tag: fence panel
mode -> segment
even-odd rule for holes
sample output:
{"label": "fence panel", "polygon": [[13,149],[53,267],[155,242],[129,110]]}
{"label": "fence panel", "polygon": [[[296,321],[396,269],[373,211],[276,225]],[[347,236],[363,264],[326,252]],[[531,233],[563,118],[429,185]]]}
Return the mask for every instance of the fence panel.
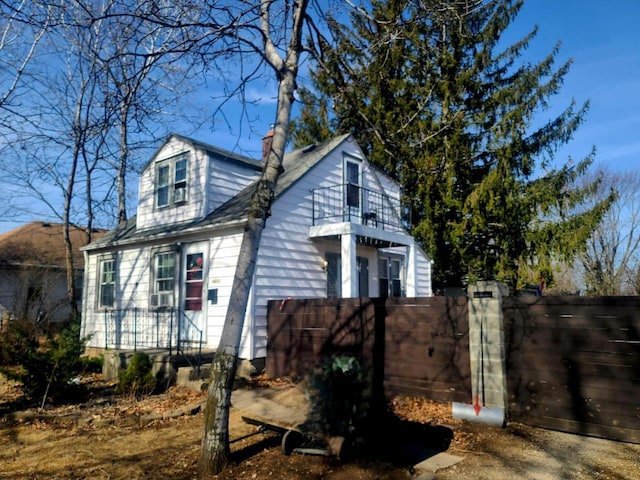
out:
{"label": "fence panel", "polygon": [[636,297],[508,297],[503,304],[505,331],[510,418],[532,425],[570,432],[640,443],[640,300]]}
{"label": "fence panel", "polygon": [[333,299],[291,300],[284,304],[274,301],[268,304],[268,322],[267,373],[272,376],[303,376],[310,373],[325,360],[338,354],[349,354],[360,358],[366,366],[372,367],[375,383],[382,379],[386,396],[395,394],[418,395],[442,401],[467,401],[471,398],[469,364],[467,303],[464,297],[427,297],[419,298]]}

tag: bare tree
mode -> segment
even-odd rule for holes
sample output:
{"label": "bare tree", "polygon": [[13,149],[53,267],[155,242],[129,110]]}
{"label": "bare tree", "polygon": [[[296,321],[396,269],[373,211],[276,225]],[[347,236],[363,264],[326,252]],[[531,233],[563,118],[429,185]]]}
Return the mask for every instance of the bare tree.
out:
{"label": "bare tree", "polygon": [[[286,145],[300,59],[303,50],[302,37],[308,1],[304,0],[277,2],[273,0],[261,0],[254,24],[246,24],[248,37],[240,40],[260,55],[275,72],[278,83],[278,97],[272,146],[261,177],[253,194],[243,237],[229,305],[221,338],[211,369],[211,375],[205,411],[205,421],[200,460],[200,474],[203,479],[221,471],[227,465],[230,456],[228,423],[231,391],[236,368],[243,324],[261,236],[268,214],[281,167]],[[282,7],[277,13],[283,29],[275,29],[275,6]],[[261,44],[256,43],[256,39],[261,39]]]}
{"label": "bare tree", "polygon": [[[111,118],[117,146],[117,162],[113,165],[117,173],[115,178],[117,194],[117,221],[121,222],[127,219],[126,203],[127,175],[131,168],[131,151],[140,137],[155,140],[153,121],[160,121],[176,100],[193,88],[192,79],[196,57],[193,53],[199,39],[197,32],[192,35],[194,28],[181,26],[190,21],[193,11],[178,2],[157,1],[151,2],[122,2],[110,0],[98,9],[93,2],[85,3],[85,10],[90,11],[94,24],[106,23],[102,33],[103,40],[93,55],[98,58],[104,70],[103,91],[109,110],[106,115]],[[158,11],[173,21],[169,24],[156,21]]]}
{"label": "bare tree", "polygon": [[[69,226],[86,222],[88,235],[93,231],[94,209],[111,203],[115,193],[119,221],[126,220],[126,176],[132,173],[131,154],[138,146],[148,145],[158,138],[156,123],[173,116],[170,108],[179,96],[174,85],[180,85],[189,69],[184,67],[185,58],[194,42],[180,25],[188,10],[175,9],[170,1],[139,2],[112,0],[89,2],[77,1],[45,2],[56,22],[48,25],[43,41],[47,48],[34,64],[29,98],[20,117],[15,119],[13,180],[29,198],[24,204],[47,205],[52,216],[62,221],[67,252],[68,299],[75,312],[73,249],[69,235]],[[167,26],[147,21],[155,9],[161,9],[177,23]],[[192,87],[181,86],[182,93]]]}
{"label": "bare tree", "polygon": [[[34,2],[23,1],[17,2],[0,2],[0,134],[3,138],[2,151],[15,140],[16,123],[14,118],[24,116],[24,112],[21,107],[24,96],[28,95],[30,82],[24,79],[30,74],[28,69],[38,51],[39,46],[51,22],[51,7]],[[5,200],[0,208],[0,218],[11,218],[17,216],[13,207],[13,190],[6,184],[2,195]]]}
{"label": "bare tree", "polygon": [[[52,10],[49,6],[23,0],[22,2],[10,3],[0,2],[0,108],[9,114],[14,113],[13,108],[18,106],[14,102],[16,97],[20,95],[24,85],[21,81],[26,72],[28,65],[33,59],[39,44],[46,32],[50,24]],[[2,124],[7,126],[6,121]]]}
{"label": "bare tree", "polygon": [[640,267],[640,171],[616,172],[604,168],[600,170],[603,180],[598,193],[601,198],[609,194],[612,189],[618,193],[616,201],[605,215],[600,225],[589,240],[579,262],[587,294],[594,295],[629,295],[637,294],[637,273]]}

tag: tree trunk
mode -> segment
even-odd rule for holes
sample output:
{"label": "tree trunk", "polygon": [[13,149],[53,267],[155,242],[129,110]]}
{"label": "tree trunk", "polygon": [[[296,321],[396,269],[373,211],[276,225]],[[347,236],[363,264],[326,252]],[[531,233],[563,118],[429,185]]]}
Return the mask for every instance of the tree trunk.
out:
{"label": "tree trunk", "polygon": [[269,36],[269,2],[262,2],[262,27],[265,34],[265,53],[268,61],[277,73],[279,84],[273,143],[261,176],[252,197],[225,322],[219,346],[212,364],[208,396],[205,408],[205,422],[200,461],[200,478],[204,479],[220,472],[230,461],[229,433],[229,410],[233,383],[236,371],[240,343],[261,237],[270,209],[277,181],[281,171],[288,133],[298,66],[298,56],[301,49],[301,38],[302,24],[308,1],[298,1],[287,57],[285,62],[278,56]]}
{"label": "tree trunk", "polygon": [[205,429],[202,443],[200,464],[201,478],[218,473],[228,464],[230,454],[228,424],[231,393],[237,365],[237,360],[246,310],[262,233],[270,208],[274,191],[281,168],[288,129],[293,95],[294,74],[288,73],[280,83],[277,122],[275,126],[272,148],[260,180],[252,197],[250,210],[240,250],[230,301],[220,342],[211,369],[210,383],[205,410]]}
{"label": "tree trunk", "polygon": [[[76,321],[79,315],[78,307],[75,296],[75,282],[73,254],[73,247],[70,234],[71,220],[70,221],[72,198],[73,200],[75,182],[81,146],[78,138],[76,138],[76,142],[73,153],[69,176],[65,193],[65,197],[63,211],[63,238],[65,249],[65,262],[67,285],[67,297],[71,312],[71,320]],[[76,112],[76,124],[79,124],[80,112],[80,107]]]}
{"label": "tree trunk", "polygon": [[117,176],[118,208],[118,224],[127,221],[126,204],[126,172],[128,161],[128,127],[127,123],[129,110],[128,99],[127,99],[121,109],[121,114],[122,122],[120,126],[120,155]]}

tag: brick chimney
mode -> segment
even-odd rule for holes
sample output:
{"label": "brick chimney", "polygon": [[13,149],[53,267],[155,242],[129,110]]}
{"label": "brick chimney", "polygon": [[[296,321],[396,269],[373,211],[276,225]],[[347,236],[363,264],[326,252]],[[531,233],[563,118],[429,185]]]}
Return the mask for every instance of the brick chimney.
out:
{"label": "brick chimney", "polygon": [[269,131],[262,139],[262,161],[266,163],[271,150],[274,132],[273,127]]}

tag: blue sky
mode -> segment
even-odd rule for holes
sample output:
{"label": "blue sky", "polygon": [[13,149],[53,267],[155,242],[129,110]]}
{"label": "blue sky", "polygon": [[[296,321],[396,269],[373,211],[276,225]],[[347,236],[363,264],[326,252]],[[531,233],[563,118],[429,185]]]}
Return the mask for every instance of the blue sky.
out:
{"label": "blue sky", "polygon": [[[537,36],[526,51],[526,59],[535,62],[545,57],[558,42],[562,41],[557,66],[572,57],[573,64],[560,93],[552,97],[549,110],[541,114],[541,122],[561,112],[574,100],[580,105],[589,99],[590,108],[585,121],[575,134],[574,139],[555,157],[558,164],[564,164],[569,156],[577,160],[583,158],[596,148],[596,163],[608,166],[616,170],[640,169],[640,0],[526,0],[517,20],[510,27],[506,40],[511,43],[528,33],[536,24],[539,28]],[[221,147],[259,156],[260,135],[267,130],[275,112],[275,86],[268,84],[257,84],[250,90],[260,106],[250,110],[255,119],[252,128],[233,125],[230,133],[220,123],[215,131],[211,131],[211,123],[193,134],[198,138]]]}
{"label": "blue sky", "polygon": [[552,48],[557,41],[562,41],[559,57],[562,61],[572,57],[574,62],[561,91],[552,101],[557,108],[565,107],[572,98],[581,103],[586,100],[590,100],[590,109],[585,122],[577,131],[573,140],[558,156],[559,162],[570,156],[581,159],[593,146],[597,147],[596,162],[616,170],[640,169],[640,27],[640,0],[527,0],[513,27],[513,31],[524,31],[536,23],[539,27],[538,35],[527,52],[535,58],[540,58]]}
{"label": "blue sky", "polygon": [[[528,60],[535,62],[546,56],[558,41],[562,42],[558,60],[559,64],[569,58],[573,58],[573,64],[560,93],[552,98],[549,111],[541,113],[541,122],[567,107],[573,98],[579,104],[589,99],[591,105],[584,124],[579,128],[571,142],[556,155],[557,164],[564,164],[569,156],[580,160],[596,147],[596,163],[619,171],[640,169],[640,27],[640,0],[525,0],[524,6],[515,22],[510,28],[507,39],[514,41],[527,33],[536,24],[540,30],[525,54]],[[260,153],[261,136],[268,130],[274,116],[276,91],[273,82],[258,80],[249,87],[248,94],[256,102],[248,111],[248,117],[253,121],[240,124],[234,115],[240,108],[231,104],[226,110],[230,129],[219,116],[215,122],[207,122],[196,131],[186,129],[178,132],[221,147],[257,157]],[[193,102],[204,109],[215,103],[210,98],[224,94],[214,86],[200,92]],[[9,222],[0,220],[0,233],[37,218],[24,218]]]}

